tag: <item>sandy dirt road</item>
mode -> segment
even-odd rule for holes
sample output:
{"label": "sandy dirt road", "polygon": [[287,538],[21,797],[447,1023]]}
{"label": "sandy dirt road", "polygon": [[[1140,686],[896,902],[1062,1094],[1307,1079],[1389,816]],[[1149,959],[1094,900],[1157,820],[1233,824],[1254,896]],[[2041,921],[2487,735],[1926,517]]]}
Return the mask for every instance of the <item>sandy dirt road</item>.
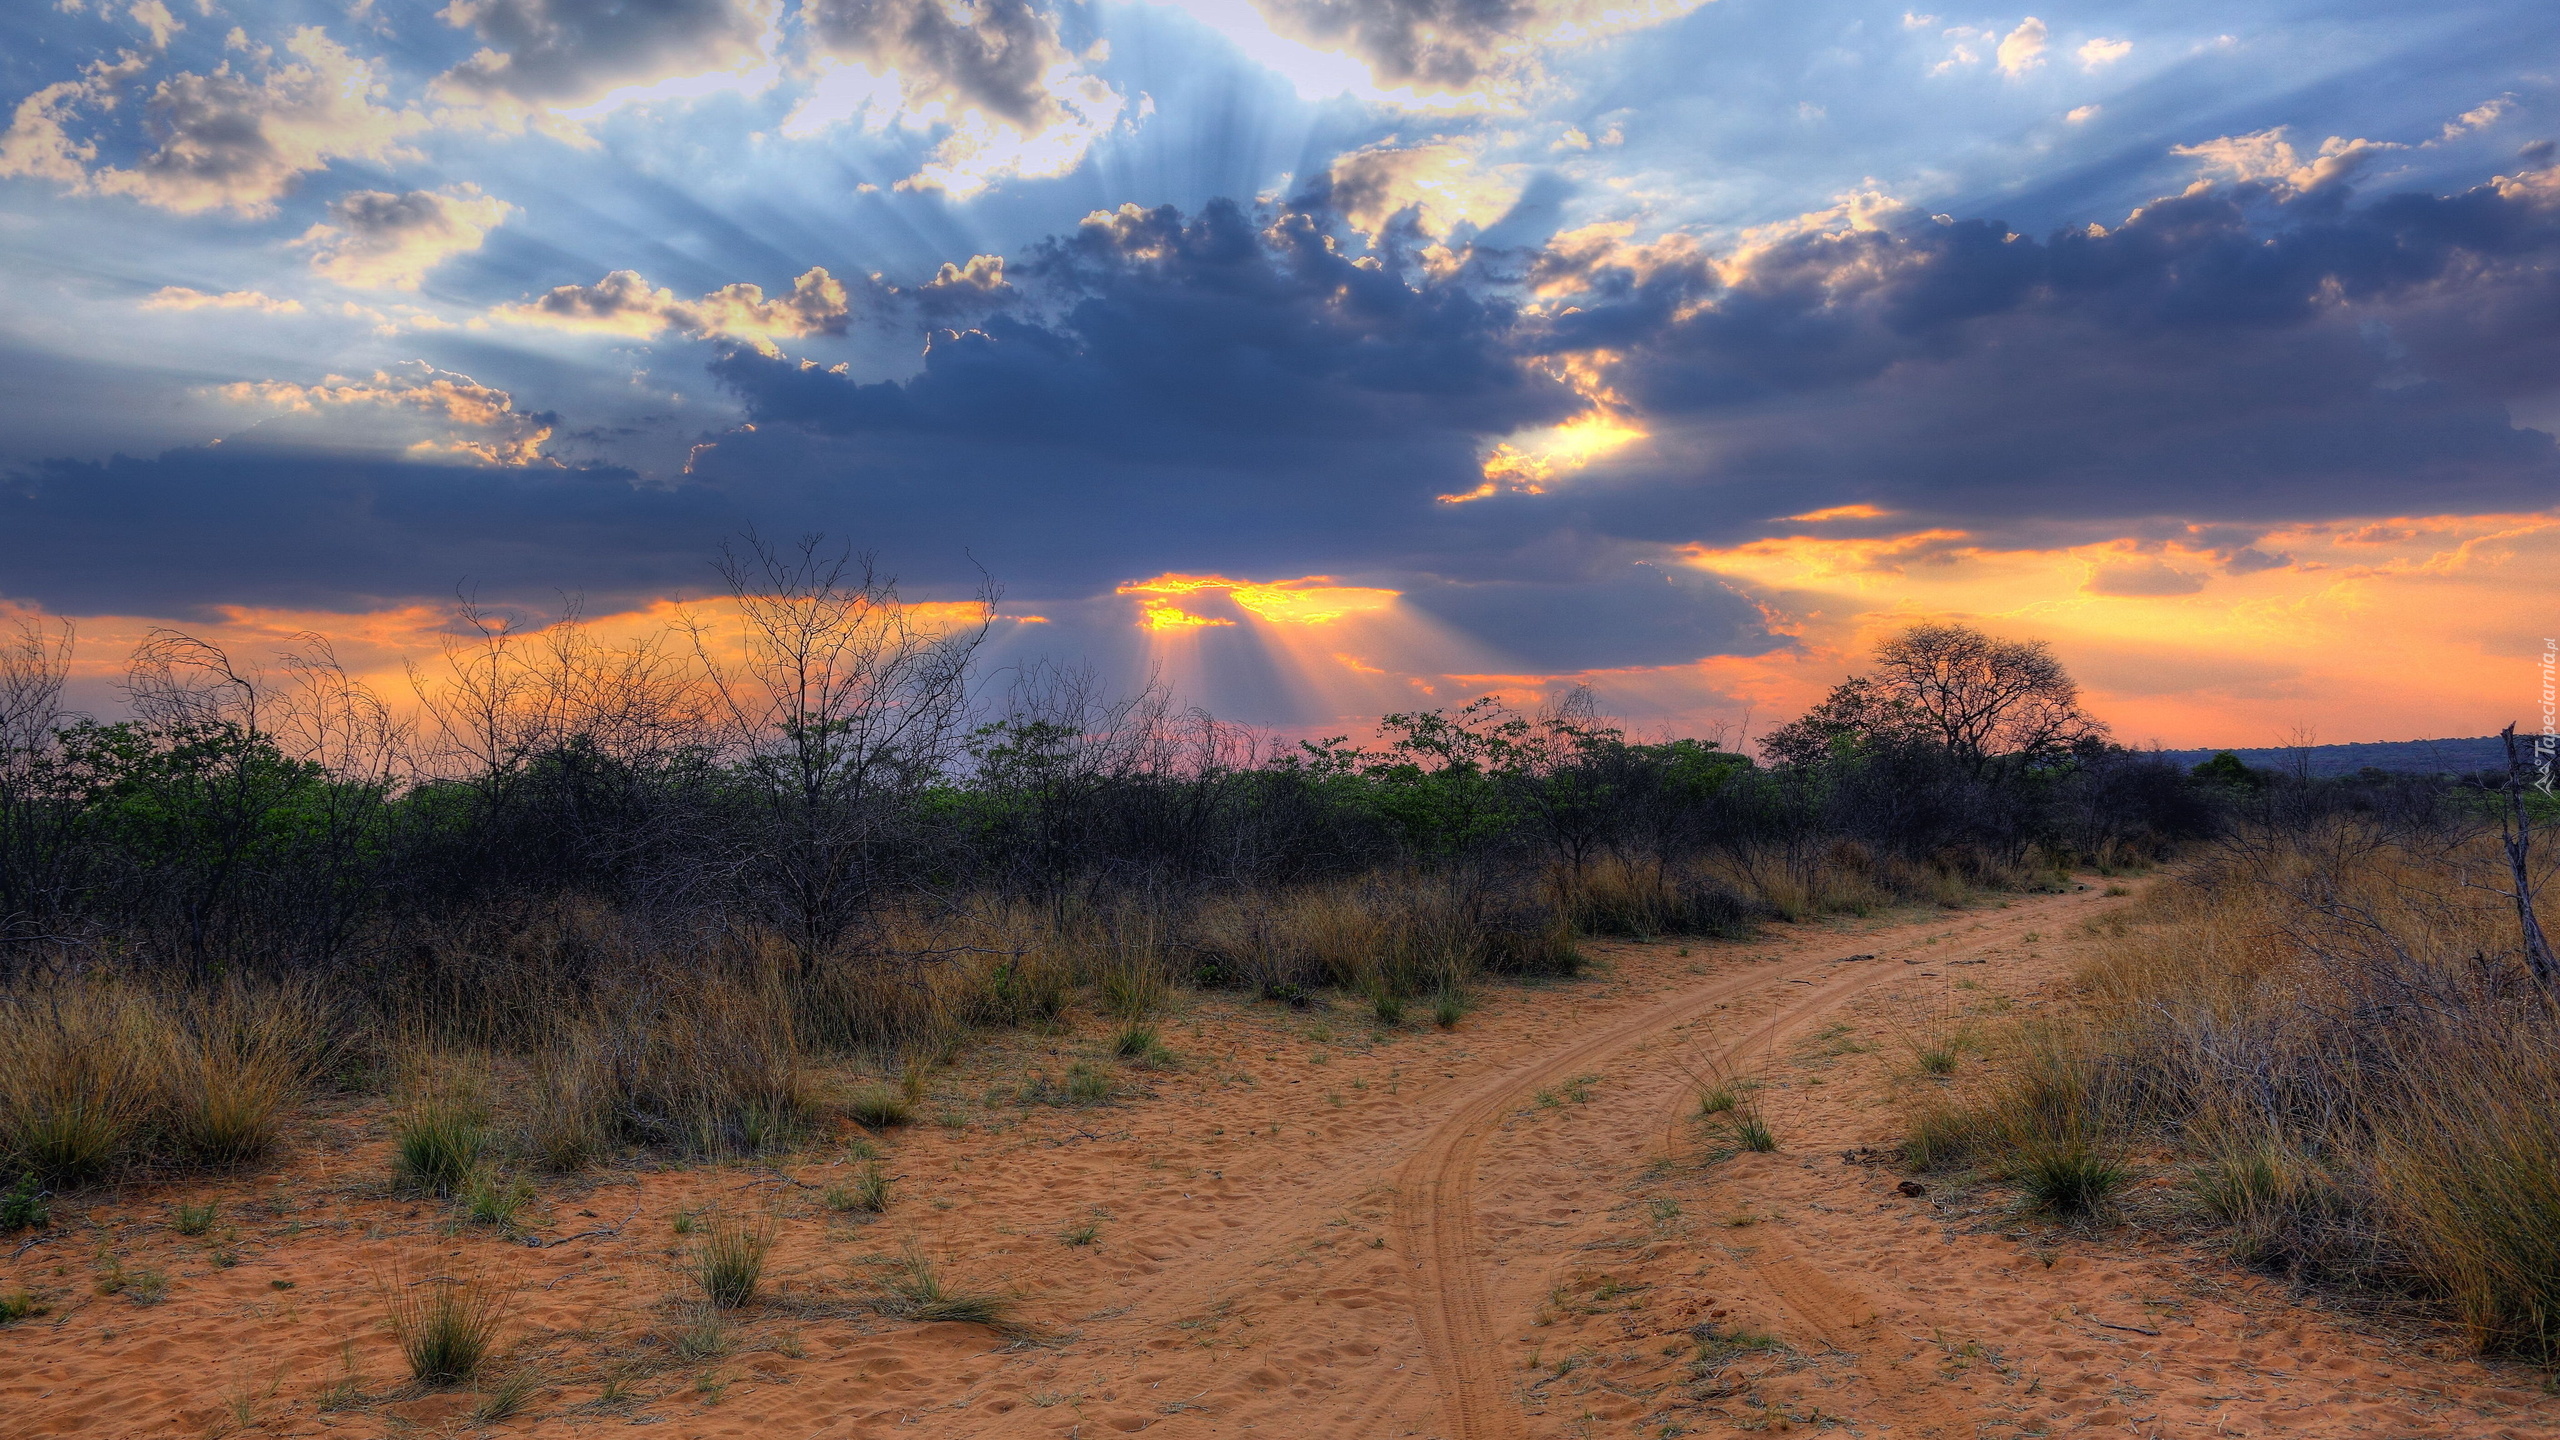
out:
{"label": "sandy dirt road", "polygon": [[[0,1429],[13,1436],[581,1434],[638,1425],[665,1437],[1266,1435],[1480,1440],[1821,1430],[1947,1440],[2036,1435],[2451,1437],[2560,1434],[2535,1375],[2458,1358],[2448,1337],[2407,1323],[2381,1330],[2320,1310],[2200,1252],[2119,1232],[2065,1234],[1989,1195],[1904,1195],[1872,1152],[1898,1135],[1914,1028],[2040,1005],[2126,902],[2098,886],[1974,907],[1779,927],[1748,943],[1599,945],[1595,977],[1497,990],[1454,1032],[1204,997],[1166,1027],[1179,1067],[1128,1079],[1145,1094],[1092,1110],[1022,1105],[1021,1080],[1099,1058],[1103,1030],[998,1040],[937,1079],[927,1122],[883,1142],[896,1198],[880,1219],[831,1213],[820,1198],[862,1161],[850,1137],[774,1164],[621,1171],[546,1193],[531,1220],[538,1248],[451,1227],[440,1211],[382,1193],[383,1117],[362,1107],[320,1118],[282,1172],[89,1204],[0,1272],[51,1300],[51,1313],[0,1331]],[[507,1364],[539,1378],[519,1415],[480,1424],[473,1392],[420,1393],[401,1384],[374,1277],[416,1263],[496,1267],[519,1295]],[[752,1210],[781,1226],[768,1299],[691,1343],[679,1216]],[[881,1319],[860,1302],[877,1263],[918,1252],[958,1283],[1017,1292],[1038,1339]],[[1694,1113],[1700,1079],[1751,1080],[1779,1148],[1736,1155]],[[168,1233],[168,1205],[181,1198],[222,1204],[220,1234],[188,1240]],[[107,1263],[166,1277],[157,1304],[95,1293]]]}

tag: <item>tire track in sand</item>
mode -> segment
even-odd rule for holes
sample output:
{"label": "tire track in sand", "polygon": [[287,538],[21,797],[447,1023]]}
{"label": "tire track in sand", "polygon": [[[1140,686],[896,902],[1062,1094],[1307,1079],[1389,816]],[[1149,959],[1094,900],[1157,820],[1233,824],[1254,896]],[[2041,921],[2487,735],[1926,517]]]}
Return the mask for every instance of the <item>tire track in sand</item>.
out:
{"label": "tire track in sand", "polygon": [[[1415,1311],[1432,1375],[1438,1384],[1451,1440],[1519,1440],[1525,1433],[1521,1412],[1504,1392],[1495,1358],[1498,1334],[1483,1283],[1484,1256],[1471,1193],[1481,1147],[1523,1097],[1696,1016],[1700,1009],[1721,1000],[1797,980],[1830,966],[1830,960],[1804,960],[1702,986],[1591,1033],[1547,1055],[1535,1066],[1488,1077],[1435,1131],[1398,1173],[1396,1219],[1414,1263]],[[1885,976],[1880,966],[1820,986],[1725,1048],[1728,1055],[1773,1036]]]}
{"label": "tire track in sand", "polygon": [[[1589,1033],[1548,1054],[1534,1066],[1489,1077],[1473,1089],[1397,1173],[1396,1221],[1413,1261],[1414,1309],[1432,1379],[1439,1390],[1449,1440],[1523,1440],[1525,1417],[1501,1384],[1497,1326],[1484,1283],[1487,1258],[1478,1230],[1472,1191],[1480,1153],[1503,1119],[1526,1096],[1697,1016],[1705,1006],[1828,971],[1835,959],[1804,959],[1706,984]],[[1874,1310],[1796,1256],[1752,1267],[1774,1295],[1831,1347],[1864,1359]],[[1844,976],[1825,982],[1720,1047],[1718,1063],[1728,1065],[1747,1051],[1767,1045],[1863,989],[1902,972],[1900,966],[1861,964]],[[1886,945],[1900,933],[1929,931],[1931,923],[1913,923],[1856,937],[1860,945]],[[1922,1390],[1909,1398],[1933,1412],[1939,1398]],[[2046,905],[2021,906],[2004,930]]]}

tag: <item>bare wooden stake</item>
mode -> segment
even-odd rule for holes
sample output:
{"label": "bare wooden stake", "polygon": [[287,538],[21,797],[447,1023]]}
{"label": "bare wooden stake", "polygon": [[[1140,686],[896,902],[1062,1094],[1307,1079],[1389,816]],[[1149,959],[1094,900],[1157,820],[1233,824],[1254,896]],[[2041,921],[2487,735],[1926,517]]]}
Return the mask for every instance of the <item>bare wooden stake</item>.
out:
{"label": "bare wooden stake", "polygon": [[2510,824],[2502,825],[2502,837],[2513,884],[2511,894],[2517,907],[2527,962],[2536,979],[2548,989],[2560,987],[2560,966],[2541,927],[2534,903],[2534,883],[2529,867],[2530,821],[2525,799],[2527,785],[2525,768],[2518,748],[2514,725],[2510,723],[2502,732],[2509,769]]}

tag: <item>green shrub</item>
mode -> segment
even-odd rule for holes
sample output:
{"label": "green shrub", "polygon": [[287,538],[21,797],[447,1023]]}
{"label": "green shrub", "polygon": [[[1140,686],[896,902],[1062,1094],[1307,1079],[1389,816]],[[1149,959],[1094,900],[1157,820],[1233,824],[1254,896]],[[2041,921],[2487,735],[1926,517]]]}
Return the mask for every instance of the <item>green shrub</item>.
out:
{"label": "green shrub", "polygon": [[42,1227],[50,1223],[49,1192],[42,1186],[34,1174],[23,1175],[9,1190],[0,1193],[0,1233],[10,1233],[22,1229]]}
{"label": "green shrub", "polygon": [[1065,1089],[1064,1103],[1081,1106],[1102,1104],[1112,1100],[1117,1084],[1108,1073],[1083,1062],[1078,1062],[1070,1068]]}
{"label": "green shrub", "polygon": [[1444,1030],[1456,1027],[1472,1007],[1471,997],[1462,989],[1453,986],[1441,989],[1435,996],[1433,1002],[1433,1018],[1436,1026]]}
{"label": "green shrub", "polygon": [[0,1327],[48,1313],[49,1307],[29,1291],[21,1288],[14,1291],[0,1294]]}
{"label": "green shrub", "polygon": [[1778,1141],[1766,1120],[1754,1107],[1737,1113],[1733,1123],[1734,1139],[1743,1149],[1757,1153],[1771,1153],[1778,1149]]}
{"label": "green shrub", "polygon": [[505,1229],[513,1228],[519,1213],[533,1197],[533,1186],[519,1177],[501,1177],[482,1169],[472,1174],[463,1187],[463,1201],[465,1214],[470,1223]]}
{"label": "green shrub", "polygon": [[1391,1027],[1400,1025],[1405,1017],[1407,1006],[1404,997],[1382,983],[1372,988],[1370,996],[1373,1017],[1382,1025]]}

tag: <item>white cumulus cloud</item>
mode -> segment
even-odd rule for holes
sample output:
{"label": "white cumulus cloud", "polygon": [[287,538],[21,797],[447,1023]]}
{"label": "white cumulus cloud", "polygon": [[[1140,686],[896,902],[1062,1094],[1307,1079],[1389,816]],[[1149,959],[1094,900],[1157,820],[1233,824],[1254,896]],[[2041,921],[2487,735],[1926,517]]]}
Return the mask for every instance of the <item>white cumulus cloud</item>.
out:
{"label": "white cumulus cloud", "polygon": [[416,290],[427,272],[451,256],[478,250],[489,231],[504,221],[516,208],[466,183],[439,192],[418,190],[400,194],[374,190],[354,191],[332,203],[329,221],[312,226],[294,243],[313,252],[312,269],[332,280],[354,288]]}

